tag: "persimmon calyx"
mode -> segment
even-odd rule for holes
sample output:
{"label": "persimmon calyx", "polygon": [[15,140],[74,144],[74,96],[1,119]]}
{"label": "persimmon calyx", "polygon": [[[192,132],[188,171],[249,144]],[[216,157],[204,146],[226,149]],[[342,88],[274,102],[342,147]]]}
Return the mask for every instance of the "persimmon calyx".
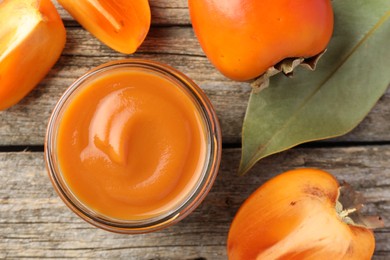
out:
{"label": "persimmon calyx", "polygon": [[357,192],[347,183],[343,183],[339,188],[339,194],[336,203],[335,208],[338,215],[341,220],[347,224],[351,225],[364,227],[369,229],[373,229],[380,228],[384,227],[384,223],[381,217],[377,216],[366,216],[361,213],[362,208],[363,209],[364,205],[363,203],[365,200],[361,193]]}
{"label": "persimmon calyx", "polygon": [[282,73],[288,77],[293,77],[295,68],[301,66],[312,71],[316,69],[317,64],[319,60],[326,51],[326,49],[318,54],[314,56],[307,58],[287,58],[282,60],[282,61],[271,67],[261,75],[252,81],[251,85],[254,92],[257,93],[269,86],[269,82],[271,77],[282,72]]}

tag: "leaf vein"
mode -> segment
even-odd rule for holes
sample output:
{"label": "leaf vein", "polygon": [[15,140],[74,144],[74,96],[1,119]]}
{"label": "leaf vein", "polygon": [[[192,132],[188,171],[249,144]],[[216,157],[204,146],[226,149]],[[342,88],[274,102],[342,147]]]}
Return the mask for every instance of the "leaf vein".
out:
{"label": "leaf vein", "polygon": [[[276,131],[274,135],[263,145],[259,146],[256,152],[249,161],[246,167],[245,167],[239,171],[243,174],[247,171],[259,160],[265,156],[261,156],[261,154],[277,136],[279,136],[293,121],[296,118],[306,105],[319,91],[333,76],[345,63],[359,48],[363,43],[367,41],[372,34],[384,23],[389,19],[390,15],[390,10],[388,10],[369,31],[365,35],[362,39],[361,38],[345,57],[335,68],[314,90],[308,97],[303,100],[302,104],[298,107],[288,120],[282,125],[280,129]],[[281,151],[286,149],[283,148],[277,151],[271,153],[268,155],[274,154]],[[286,148],[287,149],[299,144],[299,143]]]}

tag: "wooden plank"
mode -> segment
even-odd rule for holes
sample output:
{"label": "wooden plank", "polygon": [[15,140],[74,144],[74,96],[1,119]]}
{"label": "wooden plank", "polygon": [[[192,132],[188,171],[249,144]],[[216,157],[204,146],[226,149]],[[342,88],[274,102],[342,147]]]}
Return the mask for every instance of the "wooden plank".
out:
{"label": "wooden plank", "polygon": [[[153,25],[189,25],[190,21],[188,9],[187,0],[174,0],[176,1],[168,0],[148,0],[151,8],[152,19],[151,20]],[[65,24],[69,26],[77,25],[77,23],[69,14],[66,10],[64,10],[57,0],[53,1],[53,2],[57,8]]]}
{"label": "wooden plank", "polygon": [[390,145],[361,147],[322,149],[303,148],[290,150],[286,152],[266,158],[247,175],[241,178],[235,175],[240,155],[240,149],[224,149],[221,168],[213,189],[199,208],[183,221],[165,230],[149,234],[131,236],[114,234],[94,228],[81,220],[66,207],[54,192],[45,170],[42,153],[0,153],[0,237],[0,258],[89,258],[99,259],[103,258],[116,259],[122,257],[128,259],[226,259],[225,246],[229,226],[238,208],[248,195],[267,180],[281,172],[298,167],[318,167],[331,172],[341,180],[347,181],[358,190],[364,193],[367,199],[367,212],[382,215],[386,226],[376,232],[377,246],[375,259],[390,259],[390,169]]}
{"label": "wooden plank", "polygon": [[[224,77],[212,66],[204,55],[195,37],[191,28],[181,27],[165,27],[153,28],[144,43],[135,55],[123,55],[113,51],[106,47],[84,30],[78,27],[69,27],[68,32],[68,41],[62,56],[56,65],[38,87],[21,102],[17,105],[5,111],[0,111],[0,146],[9,145],[43,145],[47,121],[55,104],[63,92],[74,80],[93,67],[112,60],[127,58],[138,58],[155,60],[166,63],[180,70],[198,83],[210,98],[216,108],[221,124],[225,143],[240,143],[242,124],[251,87],[246,83],[234,82]],[[390,102],[390,91],[388,91],[361,125],[351,133],[333,141],[390,141],[390,106],[386,105]]]}

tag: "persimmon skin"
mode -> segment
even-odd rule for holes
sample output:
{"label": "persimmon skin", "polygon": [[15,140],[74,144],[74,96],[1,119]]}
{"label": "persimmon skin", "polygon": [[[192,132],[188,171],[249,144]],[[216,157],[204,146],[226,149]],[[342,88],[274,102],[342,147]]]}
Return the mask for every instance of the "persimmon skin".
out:
{"label": "persimmon skin", "polygon": [[320,53],[325,49],[332,35],[333,29],[333,12],[330,0],[234,0],[230,1],[212,0],[188,0],[189,8],[193,27],[199,41],[205,53],[213,65],[225,76],[238,81],[245,81],[253,79],[261,75],[269,68],[286,58],[293,57],[311,57]]}
{"label": "persimmon skin", "polygon": [[0,110],[6,109],[17,103],[25,96],[42,80],[59,58],[65,45],[66,37],[65,27],[56,9],[50,0],[6,0],[0,3]]}
{"label": "persimmon skin", "polygon": [[87,30],[102,42],[111,48],[119,52],[126,54],[130,54],[134,53],[144,40],[149,30],[151,22],[151,14],[148,0],[97,0],[57,0],[61,5]]}
{"label": "persimmon skin", "polygon": [[234,219],[230,228],[227,245],[229,260],[246,260],[257,259],[261,260],[282,259],[352,259],[371,259],[375,246],[375,239],[372,231],[363,227],[345,224],[338,215],[335,209],[339,185],[335,178],[328,173],[320,170],[304,168],[286,172],[270,180],[254,192],[242,205]]}

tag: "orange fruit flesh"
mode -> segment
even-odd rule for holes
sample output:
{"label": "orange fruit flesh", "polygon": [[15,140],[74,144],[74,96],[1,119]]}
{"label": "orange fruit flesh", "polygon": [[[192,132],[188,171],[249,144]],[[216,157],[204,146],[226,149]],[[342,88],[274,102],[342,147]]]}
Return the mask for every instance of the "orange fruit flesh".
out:
{"label": "orange fruit flesh", "polygon": [[105,1],[93,0],[79,1],[81,0],[59,0],[59,2],[84,28],[105,44],[116,51],[128,54],[134,53],[144,40],[149,30],[151,21],[151,16],[149,4],[147,0],[127,1],[129,0],[109,0]]}
{"label": "orange fruit flesh", "polygon": [[182,90],[169,80],[143,71],[131,71],[121,68],[88,82],[69,104],[59,125],[57,150],[60,167],[65,180],[70,189],[82,203],[98,213],[111,218],[126,220],[147,219],[170,211],[189,197],[200,178],[206,158],[206,138],[203,120],[190,97]]}
{"label": "orange fruit flesh", "polygon": [[244,203],[235,217],[230,228],[228,239],[228,255],[230,260],[277,259],[370,259],[374,251],[375,243],[373,232],[366,228],[345,224],[338,215],[335,208],[338,192],[338,183],[333,176],[323,171],[315,169],[298,169],[286,172],[268,181],[253,193]]}
{"label": "orange fruit flesh", "polygon": [[65,29],[56,9],[49,0],[44,0],[40,1],[36,0],[6,0],[0,3],[0,44],[0,110],[5,109],[17,103],[41,81],[58,59],[64,47],[66,38]]}

